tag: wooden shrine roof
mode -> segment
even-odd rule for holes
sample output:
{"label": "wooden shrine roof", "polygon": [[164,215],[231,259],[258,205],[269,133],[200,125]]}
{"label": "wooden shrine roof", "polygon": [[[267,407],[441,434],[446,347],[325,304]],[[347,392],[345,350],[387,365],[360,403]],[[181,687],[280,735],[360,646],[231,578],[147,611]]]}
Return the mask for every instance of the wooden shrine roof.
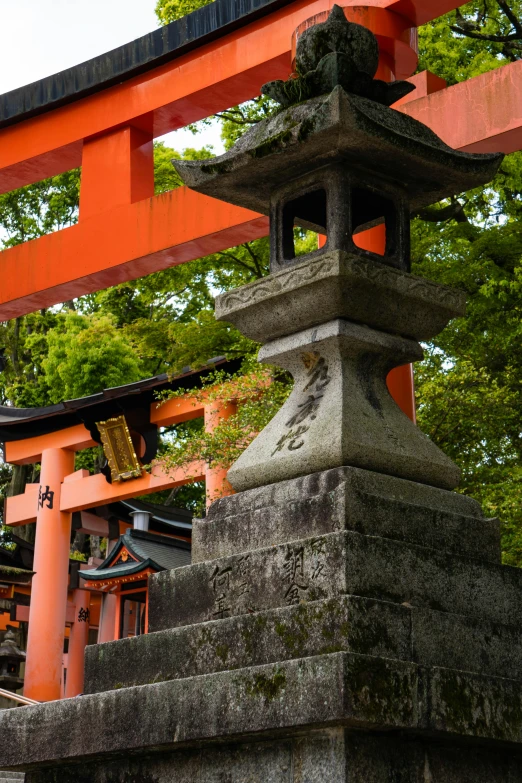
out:
{"label": "wooden shrine roof", "polygon": [[218,357],[208,361],[205,367],[196,370],[186,367],[179,375],[174,377],[163,374],[134,383],[103,390],[96,394],[40,408],[19,408],[7,406],[0,406],[0,442],[8,442],[25,439],[61,430],[79,423],[85,423],[86,419],[100,421],[141,406],[149,405],[156,399],[155,392],[161,389],[170,389],[191,388],[198,384],[198,379],[207,375],[217,367],[234,373],[239,367],[239,360],[227,361],[225,357]]}
{"label": "wooden shrine roof", "polygon": [[[133,576],[149,569],[157,572],[187,565],[191,563],[190,545],[180,540],[138,530],[132,529],[122,535],[106,560],[95,569],[81,570],[78,575],[85,581],[105,581]],[[123,559],[121,555],[126,551],[128,559]]]}

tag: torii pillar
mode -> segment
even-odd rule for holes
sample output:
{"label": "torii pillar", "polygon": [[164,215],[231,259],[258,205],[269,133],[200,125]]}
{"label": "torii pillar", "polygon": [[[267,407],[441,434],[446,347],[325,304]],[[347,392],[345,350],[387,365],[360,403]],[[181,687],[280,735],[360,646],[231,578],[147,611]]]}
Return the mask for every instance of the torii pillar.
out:
{"label": "torii pillar", "polygon": [[[60,511],[61,486],[65,477],[74,471],[74,451],[61,448],[50,448],[43,451],[42,457],[35,544],[34,567],[35,575],[33,579],[30,610],[24,695],[38,701],[50,701],[61,698],[63,648],[67,598],[69,559],[72,513]],[[48,612],[50,604],[54,611]]]}

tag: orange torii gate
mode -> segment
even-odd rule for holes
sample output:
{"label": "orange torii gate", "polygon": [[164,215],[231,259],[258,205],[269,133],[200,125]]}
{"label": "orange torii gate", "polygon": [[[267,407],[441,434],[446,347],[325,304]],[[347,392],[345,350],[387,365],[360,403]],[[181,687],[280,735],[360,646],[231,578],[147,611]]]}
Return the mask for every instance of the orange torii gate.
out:
{"label": "orange torii gate", "polygon": [[[268,234],[268,218],[180,188],[154,197],[152,139],[258,95],[262,82],[288,77],[292,68],[291,34],[305,21],[330,9],[334,0],[218,0],[191,15],[114,52],[0,98],[0,193],[82,166],[79,224],[0,252],[0,319],[12,318]],[[350,18],[371,28],[377,35],[381,53],[380,78],[412,78],[418,89],[397,107],[429,125],[451,146],[462,150],[511,152],[522,148],[522,63],[517,62],[450,88],[429,72],[412,77],[416,67],[416,27],[461,5],[457,0],[368,0],[364,3],[346,0]],[[74,472],[74,451],[92,444],[86,432],[64,430],[55,440],[7,449],[7,461],[19,462],[42,459],[42,485],[55,487],[57,502],[55,509],[37,507],[38,487],[8,501],[7,522],[15,525],[38,519],[37,545],[42,549],[34,584],[36,593],[39,579],[50,579],[57,597],[63,592],[64,575],[52,573],[57,561],[44,561],[45,542],[51,535],[64,552],[68,546],[72,511],[174,485],[181,478],[163,473],[161,467],[121,488]],[[28,673],[27,694],[46,700],[60,697],[55,675],[62,658],[56,638],[63,635],[64,616],[47,617],[47,649],[39,650],[44,667]],[[403,371],[391,381],[396,400],[413,417],[411,376]],[[380,239],[377,229],[359,239],[377,249]],[[196,465],[193,470],[200,476],[204,466]]]}
{"label": "orange torii gate", "polygon": [[[269,0],[240,4],[253,10],[219,25],[213,7],[226,5],[221,0],[158,32],[168,40],[170,27],[178,44],[155,58],[145,58],[118,72],[115,85],[114,61],[137,55],[123,48],[83,66],[0,98],[0,193],[82,166],[79,224],[0,252],[0,319],[8,319],[266,235],[267,218],[181,188],[154,198],[152,139],[259,94],[260,85],[269,79],[287,78],[291,70],[291,41],[293,31],[306,19],[330,8],[333,0]],[[419,87],[400,108],[431,126],[448,144],[462,150],[511,152],[522,147],[522,63],[515,63],[450,88],[426,73],[414,78]],[[348,0],[353,18],[370,26],[377,34],[381,48],[381,76],[409,78],[416,67],[415,26],[459,6],[458,0],[369,0],[365,6]],[[194,16],[206,33],[195,39],[188,23]],[[148,35],[142,41],[147,52],[157,41]]]}
{"label": "orange torii gate", "polygon": [[[223,468],[197,461],[169,470],[158,461],[153,461],[149,473],[141,469],[137,478],[109,483],[102,473],[91,475],[86,469],[75,470],[75,454],[98,444],[93,438],[92,416],[115,415],[107,410],[141,411],[147,432],[201,417],[207,433],[236,412],[236,402],[207,399],[206,393],[196,398],[187,393],[164,402],[147,402],[152,390],[170,388],[172,383],[196,382],[200,373],[189,373],[170,380],[164,375],[71,402],[66,406],[20,411],[9,419],[6,408],[1,409],[5,458],[11,465],[41,463],[40,483],[27,485],[24,493],[6,499],[5,521],[11,528],[37,522],[30,607],[24,694],[39,701],[59,699],[63,691],[62,668],[64,629],[66,622],[72,620],[68,659],[66,696],[76,696],[83,691],[83,662],[88,633],[87,622],[77,622],[78,610],[89,608],[89,592],[83,589],[72,590],[72,604],[67,601],[72,514],[199,481],[205,482],[207,503],[232,491]],[[113,640],[114,618],[107,617],[99,631],[104,641]],[[100,519],[87,513],[88,531],[99,535]],[[216,366],[230,370],[233,364],[214,359],[203,373]],[[85,415],[90,423],[71,424],[71,419],[85,421]],[[144,447],[144,442],[139,430],[135,430]],[[121,401],[130,403],[121,409]]]}

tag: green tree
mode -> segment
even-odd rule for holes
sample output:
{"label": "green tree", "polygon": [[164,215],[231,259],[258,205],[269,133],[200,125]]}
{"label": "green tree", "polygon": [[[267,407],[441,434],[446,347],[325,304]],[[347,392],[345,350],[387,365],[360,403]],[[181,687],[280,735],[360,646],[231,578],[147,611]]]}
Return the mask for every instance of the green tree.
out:
{"label": "green tree", "polygon": [[209,4],[213,0],[158,0],[156,7],[156,14],[160,23],[164,25],[181,18],[204,6]]}
{"label": "green tree", "polygon": [[[503,549],[506,562],[522,566],[522,488],[521,475],[522,367],[519,351],[521,332],[522,280],[522,153],[507,156],[493,184],[466,194],[457,194],[445,203],[424,212],[413,224],[413,272],[467,291],[467,316],[454,322],[427,347],[427,359],[416,371],[419,423],[423,430],[460,465],[463,473],[461,490],[478,498],[488,515],[500,517],[503,523]],[[420,68],[432,70],[452,84],[515,61],[522,56],[522,3],[518,0],[483,0],[468,4],[422,28]]]}
{"label": "green tree", "polygon": [[141,362],[118,329],[114,319],[111,315],[95,315],[91,318],[72,312],[59,317],[55,327],[47,336],[47,354],[42,363],[49,389],[49,397],[54,403],[91,394],[93,390],[114,387],[140,380],[142,376]]}

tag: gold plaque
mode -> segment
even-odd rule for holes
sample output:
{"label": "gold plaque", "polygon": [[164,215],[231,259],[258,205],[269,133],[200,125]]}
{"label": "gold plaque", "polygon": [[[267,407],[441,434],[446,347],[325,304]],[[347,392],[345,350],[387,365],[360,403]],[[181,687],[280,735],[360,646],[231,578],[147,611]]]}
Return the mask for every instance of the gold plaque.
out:
{"label": "gold plaque", "polygon": [[111,478],[113,482],[123,481],[140,477],[143,471],[136,455],[127,424],[124,415],[100,422],[96,425],[100,433],[103,449],[111,471]]}

